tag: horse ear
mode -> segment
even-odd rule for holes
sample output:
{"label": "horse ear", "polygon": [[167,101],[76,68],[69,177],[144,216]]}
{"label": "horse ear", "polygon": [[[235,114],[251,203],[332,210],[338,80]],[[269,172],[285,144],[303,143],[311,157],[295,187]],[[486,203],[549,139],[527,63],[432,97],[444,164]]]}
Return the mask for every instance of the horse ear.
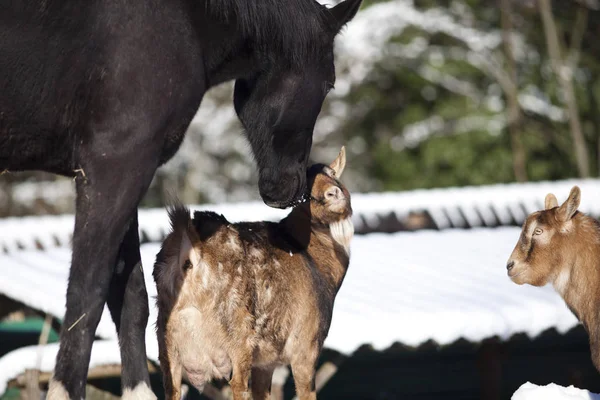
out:
{"label": "horse ear", "polygon": [[339,179],[341,176],[345,167],[346,162],[345,147],[343,146],[340,151],[336,159],[330,164],[330,168],[335,172],[335,177]]}
{"label": "horse ear", "polygon": [[565,222],[572,218],[576,212],[580,204],[581,196],[581,192],[578,186],[574,186],[571,190],[569,196],[565,202],[560,206],[557,213],[557,217],[563,222]]}
{"label": "horse ear", "polygon": [[551,209],[555,207],[558,207],[558,204],[557,199],[555,195],[551,193],[548,193],[545,198],[545,208],[546,210]]}
{"label": "horse ear", "polygon": [[360,7],[362,0],[346,0],[331,8],[327,10],[330,14],[332,18],[332,25],[330,28],[334,34],[338,33],[344,25],[354,18]]}

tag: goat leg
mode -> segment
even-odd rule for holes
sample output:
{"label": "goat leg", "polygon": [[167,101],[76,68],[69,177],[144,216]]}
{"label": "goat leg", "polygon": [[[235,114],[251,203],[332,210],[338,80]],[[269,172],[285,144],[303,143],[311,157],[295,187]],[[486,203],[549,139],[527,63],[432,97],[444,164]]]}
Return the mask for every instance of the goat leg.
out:
{"label": "goat leg", "polygon": [[[176,352],[163,348],[159,348],[159,359],[163,377],[163,383],[165,396],[165,400],[181,400],[182,366],[176,355]],[[164,341],[167,343],[170,341]]]}
{"label": "goat leg", "polygon": [[233,400],[246,400],[251,398],[248,388],[249,379],[251,371],[251,352],[249,352],[236,361],[233,366],[233,372],[230,384],[233,394]]}
{"label": "goat leg", "polygon": [[291,362],[292,373],[296,389],[297,398],[300,400],[316,400],[316,395],[315,378],[317,357],[320,352],[317,349],[312,351],[303,352],[297,356],[297,358]]}
{"label": "goat leg", "polygon": [[269,400],[273,373],[274,371],[274,367],[268,367],[266,368],[252,368],[251,379],[252,396],[253,400]]}

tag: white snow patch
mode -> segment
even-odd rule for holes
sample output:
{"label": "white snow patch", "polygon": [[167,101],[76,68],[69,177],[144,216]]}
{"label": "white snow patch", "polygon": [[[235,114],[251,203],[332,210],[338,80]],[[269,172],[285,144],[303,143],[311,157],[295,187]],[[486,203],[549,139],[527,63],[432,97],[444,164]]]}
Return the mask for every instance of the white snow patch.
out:
{"label": "white snow patch", "polygon": [[572,385],[568,387],[563,387],[553,383],[545,386],[539,386],[533,383],[527,382],[520,387],[513,395],[510,399],[515,400],[596,400],[600,400],[600,395],[589,392],[589,391],[576,388]]}
{"label": "white snow patch", "polygon": [[[0,358],[0,395],[5,392],[8,381],[15,378],[27,369],[35,369],[39,368],[42,372],[52,372],[54,369],[56,357],[58,350],[58,343],[54,343],[43,346],[28,346],[20,348],[9,353]],[[120,364],[120,354],[117,340],[102,340],[94,342],[92,349],[90,364],[90,368],[103,365]],[[38,363],[39,357],[41,353],[41,363]]]}

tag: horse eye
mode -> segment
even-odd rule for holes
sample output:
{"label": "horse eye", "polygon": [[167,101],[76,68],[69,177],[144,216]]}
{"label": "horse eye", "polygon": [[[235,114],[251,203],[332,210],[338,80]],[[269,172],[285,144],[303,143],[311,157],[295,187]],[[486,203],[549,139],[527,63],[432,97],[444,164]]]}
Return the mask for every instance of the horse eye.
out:
{"label": "horse eye", "polygon": [[536,228],[534,231],[534,235],[538,235],[542,234],[543,230],[540,228]]}
{"label": "horse eye", "polygon": [[325,92],[327,93],[333,89],[334,89],[334,84],[330,82],[326,82],[325,85]]}

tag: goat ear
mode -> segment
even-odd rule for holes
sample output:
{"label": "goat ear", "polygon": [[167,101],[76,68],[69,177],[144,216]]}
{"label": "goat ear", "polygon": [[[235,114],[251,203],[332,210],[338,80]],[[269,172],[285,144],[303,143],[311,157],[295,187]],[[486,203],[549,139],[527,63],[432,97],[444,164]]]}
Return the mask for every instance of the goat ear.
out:
{"label": "goat ear", "polygon": [[181,240],[179,258],[179,268],[185,269],[199,265],[200,261],[200,255],[198,251],[194,248],[192,241],[194,238],[194,233],[190,231],[190,227],[186,231],[182,232],[182,236]]}
{"label": "goat ear", "polygon": [[335,173],[336,178],[340,178],[342,174],[346,164],[346,160],[345,147],[343,146],[340,151],[337,157],[330,165],[330,167]]}
{"label": "goat ear", "polygon": [[193,243],[199,241],[193,227],[189,209],[182,204],[175,196],[170,200],[173,205],[168,208],[168,213],[171,224],[172,232],[176,238],[179,249],[177,261],[179,268],[183,268],[186,265],[190,265],[187,263],[188,259],[192,266],[197,265],[200,261],[200,255],[194,247]]}
{"label": "goat ear", "polygon": [[558,203],[557,199],[555,195],[551,193],[548,193],[545,198],[545,209],[548,210],[553,208],[558,207]]}
{"label": "goat ear", "polygon": [[565,222],[572,218],[576,212],[580,204],[581,192],[578,186],[574,186],[571,190],[569,196],[566,201],[562,204],[558,210],[557,216],[561,221]]}
{"label": "goat ear", "polygon": [[331,17],[331,22],[330,29],[335,36],[341,29],[347,23],[354,18],[360,7],[362,0],[346,0],[327,10]]}

